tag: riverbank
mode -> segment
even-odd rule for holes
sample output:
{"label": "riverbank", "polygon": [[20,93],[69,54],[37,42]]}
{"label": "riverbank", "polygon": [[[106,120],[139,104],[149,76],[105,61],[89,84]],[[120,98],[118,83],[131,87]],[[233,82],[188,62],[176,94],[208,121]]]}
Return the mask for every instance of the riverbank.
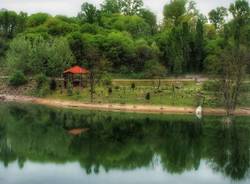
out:
{"label": "riverbank", "polygon": [[[155,106],[188,107],[196,107],[202,103],[204,107],[215,108],[223,108],[223,99],[222,94],[218,91],[218,87],[212,79],[207,80],[205,77],[196,79],[189,77],[191,78],[183,78],[175,79],[167,78],[161,80],[161,85],[159,88],[159,81],[151,79],[135,80],[137,79],[111,79],[111,83],[103,82],[98,83],[95,87],[94,99],[94,103],[101,104],[135,104]],[[16,96],[31,96],[40,97],[48,99],[55,99],[65,101],[83,102],[87,104],[91,102],[90,95],[90,88],[88,85],[83,88],[76,87],[72,88],[64,88],[62,79],[56,79],[56,86],[52,89],[50,85],[51,79],[50,79],[37,89],[37,81],[30,79],[27,84],[21,86],[15,87],[9,85],[8,80],[0,79],[0,94],[6,94]],[[250,107],[250,83],[245,82],[239,100],[239,107]]]}
{"label": "riverbank", "polygon": [[[170,106],[150,105],[143,105],[137,104],[133,105],[127,104],[107,104],[89,103],[85,103],[73,101],[65,100],[60,100],[43,98],[39,98],[27,96],[20,96],[4,95],[0,95],[0,101],[11,102],[25,103],[29,103],[49,106],[63,108],[82,109],[95,110],[110,111],[133,112],[140,113],[163,114],[195,114],[195,108],[193,107],[178,107]],[[225,115],[225,111],[221,108],[203,108],[203,114],[206,115]],[[243,108],[238,108],[235,113],[235,115],[242,116],[250,116],[250,107],[245,107]]]}

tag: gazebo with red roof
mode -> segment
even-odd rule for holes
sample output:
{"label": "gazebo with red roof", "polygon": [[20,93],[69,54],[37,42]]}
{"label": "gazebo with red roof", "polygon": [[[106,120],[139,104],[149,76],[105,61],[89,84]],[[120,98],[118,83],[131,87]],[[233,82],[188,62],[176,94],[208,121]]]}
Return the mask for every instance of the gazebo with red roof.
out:
{"label": "gazebo with red roof", "polygon": [[64,82],[65,87],[67,86],[67,82],[70,81],[72,82],[73,86],[83,86],[81,87],[85,86],[83,84],[83,76],[88,74],[90,72],[87,69],[79,66],[74,66],[68,69],[63,72]]}

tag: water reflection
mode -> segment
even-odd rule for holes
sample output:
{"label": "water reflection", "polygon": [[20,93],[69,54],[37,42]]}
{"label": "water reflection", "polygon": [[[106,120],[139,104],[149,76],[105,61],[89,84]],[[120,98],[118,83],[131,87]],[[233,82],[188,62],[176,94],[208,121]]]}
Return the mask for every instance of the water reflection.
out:
{"label": "water reflection", "polygon": [[[154,170],[158,168],[162,168],[162,172],[169,175],[176,174],[180,176],[197,171],[202,171],[205,167],[209,173],[209,169],[216,173],[220,173],[230,180],[239,181],[249,181],[250,155],[250,123],[248,118],[240,118],[236,119],[236,123],[227,129],[220,123],[218,118],[213,118],[205,119],[203,123],[197,122],[192,117],[164,116],[153,116],[129,114],[71,111],[50,109],[39,106],[23,106],[2,104],[0,107],[0,159],[6,169],[15,163],[18,165],[20,170],[26,165],[31,165],[35,163],[61,164],[65,169],[67,162],[78,163],[82,169],[88,176],[117,172],[130,172],[137,171],[143,168]],[[76,127],[89,128],[89,131],[80,136],[75,137],[68,134],[68,130]]]}

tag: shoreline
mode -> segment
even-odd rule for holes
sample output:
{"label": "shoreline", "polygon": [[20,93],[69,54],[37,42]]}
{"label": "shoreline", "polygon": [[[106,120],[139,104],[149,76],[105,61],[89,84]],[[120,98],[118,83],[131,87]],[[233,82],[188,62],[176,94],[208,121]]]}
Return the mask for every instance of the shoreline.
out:
{"label": "shoreline", "polygon": [[[181,107],[158,105],[128,104],[109,104],[87,103],[74,101],[64,100],[56,100],[44,98],[40,98],[28,96],[17,96],[1,94],[0,97],[0,101],[7,102],[29,103],[54,107],[63,108],[75,109],[98,110],[104,111],[125,112],[145,113],[150,114],[185,114],[191,114],[195,115],[196,107]],[[225,110],[221,108],[203,108],[203,114],[206,115],[221,115],[221,116],[225,115]],[[235,112],[235,116],[250,116],[250,107],[243,108],[238,108]]]}

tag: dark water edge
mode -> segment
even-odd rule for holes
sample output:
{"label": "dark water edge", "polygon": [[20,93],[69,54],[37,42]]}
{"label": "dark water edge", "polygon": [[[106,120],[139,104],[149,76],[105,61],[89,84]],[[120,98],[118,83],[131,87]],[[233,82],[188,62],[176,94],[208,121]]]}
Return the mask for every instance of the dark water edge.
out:
{"label": "dark water edge", "polygon": [[[226,126],[222,122],[222,117],[208,116],[199,121],[195,116],[165,115],[151,115],[130,113],[56,109],[37,105],[6,103],[0,103],[0,183],[10,184],[15,183],[96,183],[182,183],[250,183],[250,117],[236,117],[232,126]],[[71,136],[67,131],[73,128],[89,128],[89,131],[84,133],[80,136]]]}

